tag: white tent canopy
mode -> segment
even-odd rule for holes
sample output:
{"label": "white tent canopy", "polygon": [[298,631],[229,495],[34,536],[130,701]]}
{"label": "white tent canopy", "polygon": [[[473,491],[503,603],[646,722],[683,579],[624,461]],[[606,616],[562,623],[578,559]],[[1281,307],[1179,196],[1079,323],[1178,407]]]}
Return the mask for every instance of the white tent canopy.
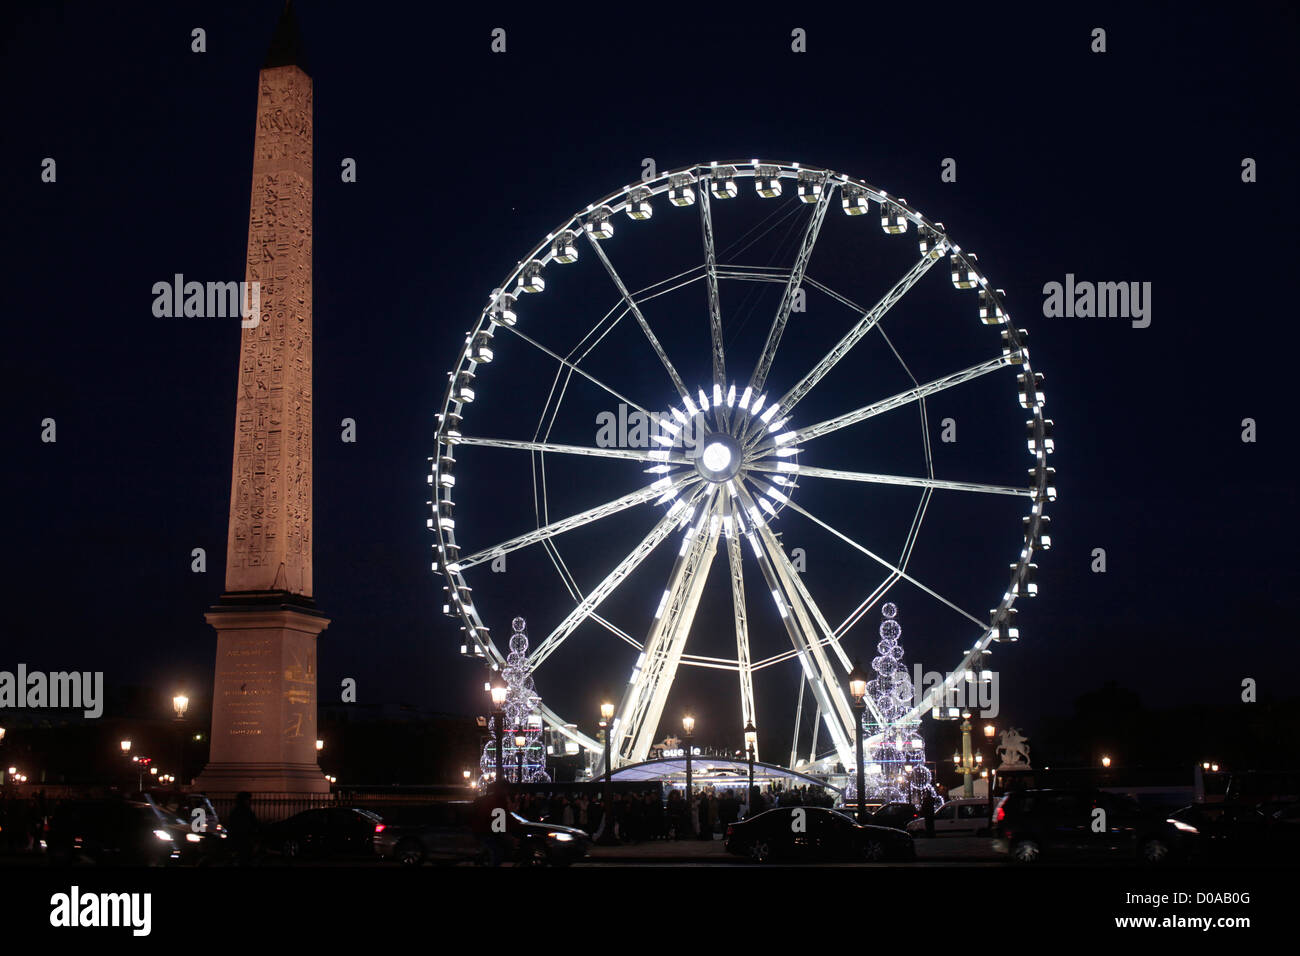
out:
{"label": "white tent canopy", "polygon": [[[746,786],[748,781],[749,765],[746,760],[709,756],[692,757],[692,784],[698,786]],[[614,781],[660,781],[685,784],[686,762],[684,756],[656,759],[620,767],[613,772]],[[799,773],[776,765],[754,762],[754,783],[760,787],[770,783],[780,783],[784,786],[814,786],[840,792],[839,788],[819,778]]]}

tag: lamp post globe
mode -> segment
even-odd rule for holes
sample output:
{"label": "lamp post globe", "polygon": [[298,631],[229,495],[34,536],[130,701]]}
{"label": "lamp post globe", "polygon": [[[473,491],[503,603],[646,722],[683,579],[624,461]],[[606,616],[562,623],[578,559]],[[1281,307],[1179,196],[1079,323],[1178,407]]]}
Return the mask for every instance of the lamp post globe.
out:
{"label": "lamp post globe", "polygon": [[753,816],[754,792],[754,766],[757,732],[752,719],[746,722],[744,729],[748,767],[748,801],[750,809],[749,815]]}
{"label": "lamp post globe", "polygon": [[498,681],[492,684],[490,688],[490,693],[493,704],[493,716],[496,734],[494,788],[500,788],[504,783],[503,757],[504,741],[504,712],[503,708],[508,692],[507,687]]}
{"label": "lamp post globe", "polygon": [[604,773],[603,804],[599,838],[597,840],[598,845],[616,845],[618,841],[614,831],[612,781],[612,757],[611,752],[612,730],[612,720],[615,710],[614,704],[604,701],[600,706],[601,719],[599,723],[604,740]]}
{"label": "lamp post globe", "polygon": [[855,734],[857,803],[855,816],[859,823],[865,823],[865,772],[862,711],[865,706],[868,679],[859,662],[855,661],[853,668],[849,675],[849,687],[855,713],[856,736]]}
{"label": "lamp post globe", "polygon": [[692,715],[685,715],[682,720],[684,741],[686,784],[687,820],[688,832],[692,835],[696,834],[695,804],[693,790],[692,761],[692,743],[695,719]]}

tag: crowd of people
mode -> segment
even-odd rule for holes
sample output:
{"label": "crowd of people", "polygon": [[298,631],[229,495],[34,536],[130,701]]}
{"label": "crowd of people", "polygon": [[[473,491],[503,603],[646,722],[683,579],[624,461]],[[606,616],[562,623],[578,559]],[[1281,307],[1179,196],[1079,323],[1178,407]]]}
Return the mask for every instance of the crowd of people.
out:
{"label": "crowd of people", "polygon": [[7,793],[0,802],[0,851],[11,853],[29,852],[38,848],[42,835],[45,818],[50,811],[50,803],[46,798],[45,792],[41,790],[35,794],[25,798]]}
{"label": "crowd of people", "polygon": [[[624,843],[636,843],[659,840],[708,839],[725,834],[728,825],[777,806],[833,806],[833,798],[825,789],[812,786],[785,788],[768,784],[767,788],[754,787],[747,795],[745,787],[695,787],[694,820],[683,789],[673,788],[664,796],[658,787],[637,791],[621,791],[613,795],[612,810],[615,836]],[[603,829],[605,809],[601,793],[552,791],[544,793],[524,793],[511,795],[511,809],[529,820],[579,828],[593,834]]]}

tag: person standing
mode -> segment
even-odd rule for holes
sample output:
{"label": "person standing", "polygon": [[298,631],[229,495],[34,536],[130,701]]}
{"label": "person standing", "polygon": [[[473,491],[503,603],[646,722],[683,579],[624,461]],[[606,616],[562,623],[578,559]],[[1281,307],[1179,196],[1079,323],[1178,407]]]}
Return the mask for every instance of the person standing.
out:
{"label": "person standing", "polygon": [[243,791],[237,795],[235,805],[227,822],[228,839],[239,866],[249,866],[252,862],[255,842],[259,825],[256,815],[252,808],[251,792]]}

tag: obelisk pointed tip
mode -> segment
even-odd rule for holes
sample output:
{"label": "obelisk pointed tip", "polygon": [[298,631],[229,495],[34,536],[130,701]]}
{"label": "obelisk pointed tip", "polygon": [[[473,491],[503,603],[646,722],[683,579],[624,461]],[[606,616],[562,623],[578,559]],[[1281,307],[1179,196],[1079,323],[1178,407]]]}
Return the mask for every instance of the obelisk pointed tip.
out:
{"label": "obelisk pointed tip", "polygon": [[306,71],[302,51],[298,22],[291,0],[286,1],[273,35],[266,59],[263,65],[264,69],[291,65],[295,65]]}

